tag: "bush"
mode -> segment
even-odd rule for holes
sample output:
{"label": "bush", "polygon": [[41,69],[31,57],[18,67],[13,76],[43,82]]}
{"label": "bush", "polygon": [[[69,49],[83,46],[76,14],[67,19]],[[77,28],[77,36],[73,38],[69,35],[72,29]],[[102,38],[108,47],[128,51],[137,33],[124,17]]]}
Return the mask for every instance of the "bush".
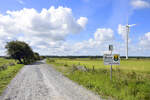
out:
{"label": "bush", "polygon": [[55,62],[55,60],[53,59],[48,59],[49,62]]}
{"label": "bush", "polygon": [[66,63],[63,65],[66,67],[69,65]]}

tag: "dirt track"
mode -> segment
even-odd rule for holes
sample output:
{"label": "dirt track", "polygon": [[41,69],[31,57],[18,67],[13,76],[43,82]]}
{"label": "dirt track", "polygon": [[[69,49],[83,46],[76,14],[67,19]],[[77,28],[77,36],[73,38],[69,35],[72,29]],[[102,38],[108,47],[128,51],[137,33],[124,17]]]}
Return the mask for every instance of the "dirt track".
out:
{"label": "dirt track", "polygon": [[96,95],[84,88],[78,85],[62,75],[62,74],[58,72],[53,68],[49,65],[45,64],[45,62],[44,61],[40,61],[32,65],[28,65],[24,66],[24,67],[11,82],[8,86],[8,87],[0,98],[0,100],[101,100],[99,96]]}

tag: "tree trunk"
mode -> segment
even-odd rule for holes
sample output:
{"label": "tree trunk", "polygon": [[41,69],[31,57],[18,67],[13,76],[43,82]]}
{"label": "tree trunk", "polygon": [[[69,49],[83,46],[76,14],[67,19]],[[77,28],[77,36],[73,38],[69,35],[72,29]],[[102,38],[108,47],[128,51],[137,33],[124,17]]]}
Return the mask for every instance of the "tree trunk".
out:
{"label": "tree trunk", "polygon": [[24,57],[23,59],[23,63],[25,64],[26,63],[26,59]]}
{"label": "tree trunk", "polygon": [[18,59],[20,63],[21,65],[22,63],[22,62],[20,58]]}

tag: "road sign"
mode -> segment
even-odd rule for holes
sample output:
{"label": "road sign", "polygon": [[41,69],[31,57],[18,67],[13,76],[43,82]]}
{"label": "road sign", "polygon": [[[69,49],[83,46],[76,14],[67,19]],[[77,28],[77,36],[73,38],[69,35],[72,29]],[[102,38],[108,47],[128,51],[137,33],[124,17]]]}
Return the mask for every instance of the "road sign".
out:
{"label": "road sign", "polygon": [[120,55],[118,54],[113,54],[113,65],[120,65]]}
{"label": "road sign", "polygon": [[118,54],[104,54],[103,58],[104,62],[104,65],[120,65],[120,55]]}
{"label": "road sign", "polygon": [[104,62],[104,65],[111,65],[113,61],[112,57],[113,59],[112,54],[104,54],[103,58]]}

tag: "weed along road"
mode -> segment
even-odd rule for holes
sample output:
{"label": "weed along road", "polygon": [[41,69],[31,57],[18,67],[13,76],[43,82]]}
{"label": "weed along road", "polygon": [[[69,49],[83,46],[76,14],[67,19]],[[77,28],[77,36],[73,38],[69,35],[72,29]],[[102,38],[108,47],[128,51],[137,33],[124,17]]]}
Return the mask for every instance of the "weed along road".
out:
{"label": "weed along road", "polygon": [[8,87],[4,92],[0,98],[0,100],[101,100],[99,96],[78,85],[62,75],[62,74],[58,72],[53,68],[49,65],[46,64],[45,61],[39,61],[32,65],[28,65],[24,66],[21,70],[11,82],[8,86]]}

